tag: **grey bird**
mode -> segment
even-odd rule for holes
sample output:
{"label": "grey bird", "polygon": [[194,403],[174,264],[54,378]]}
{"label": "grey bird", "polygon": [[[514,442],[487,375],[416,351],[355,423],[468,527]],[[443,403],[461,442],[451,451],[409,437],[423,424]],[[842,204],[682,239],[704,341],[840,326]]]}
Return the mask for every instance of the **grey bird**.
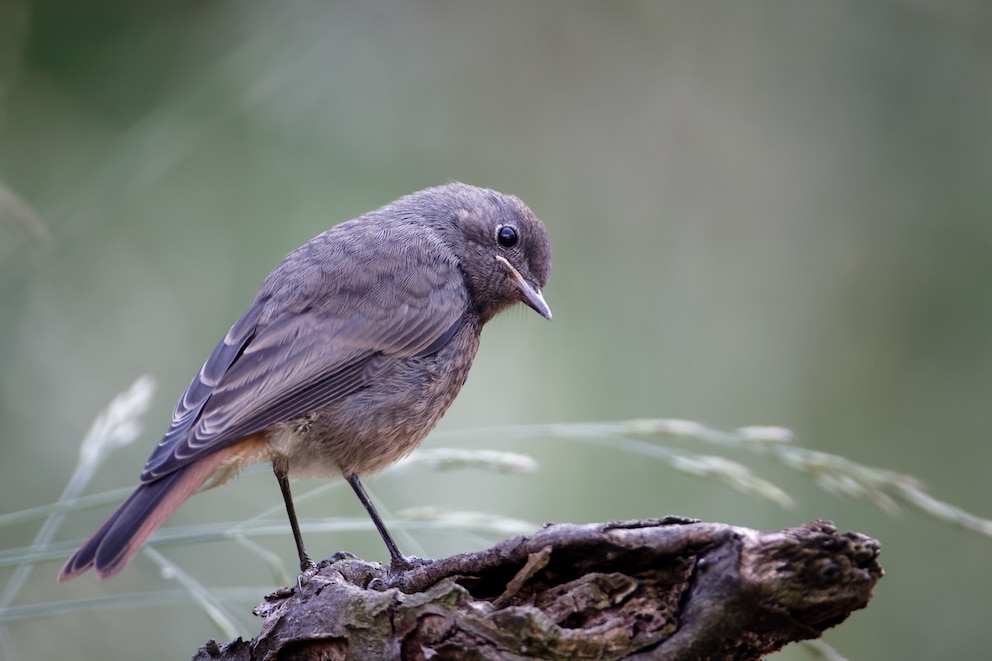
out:
{"label": "grey bird", "polygon": [[415,192],[377,210],[331,228],[292,252],[265,278],[254,301],[215,348],[176,405],[172,423],[144,467],[137,489],[67,561],[58,578],[63,582],[92,568],[101,580],[119,573],[156,528],[196,490],[221,484],[248,464],[270,461],[282,492],[303,572],[313,568],[302,541],[289,486],[289,476],[344,476],[366,509],[388,548],[394,568],[409,567],[360,483],[359,475],[378,471],[413,450],[441,418],[465,382],[480,341],[482,326],[505,308],[521,301],[549,320],[552,314],[541,293],[551,273],[550,245],[544,224],[516,197],[456,182]]}

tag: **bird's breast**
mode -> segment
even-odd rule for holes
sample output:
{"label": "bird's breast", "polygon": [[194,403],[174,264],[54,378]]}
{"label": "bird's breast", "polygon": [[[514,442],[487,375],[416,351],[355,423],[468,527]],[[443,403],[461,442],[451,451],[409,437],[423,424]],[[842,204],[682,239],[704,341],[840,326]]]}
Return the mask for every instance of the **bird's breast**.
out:
{"label": "bird's breast", "polygon": [[367,385],[337,402],[297,419],[275,425],[268,434],[274,453],[288,458],[291,473],[298,475],[362,474],[379,471],[412,451],[428,434],[451,404],[465,382],[479,345],[479,326],[466,321],[444,347],[429,356],[399,358],[382,356],[370,363],[371,376]]}

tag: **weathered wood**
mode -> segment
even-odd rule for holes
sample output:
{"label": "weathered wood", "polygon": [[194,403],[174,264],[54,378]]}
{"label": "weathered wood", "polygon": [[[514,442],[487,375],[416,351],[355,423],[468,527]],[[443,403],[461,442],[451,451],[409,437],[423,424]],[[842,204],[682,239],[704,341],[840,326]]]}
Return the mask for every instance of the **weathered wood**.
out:
{"label": "weathered wood", "polygon": [[670,517],[663,519],[581,525],[551,524],[529,536],[506,540],[489,549],[437,560],[396,575],[375,564],[348,557],[325,563],[306,584],[270,595],[254,612],[263,618],[262,632],[250,643],[238,639],[222,647],[211,640],[193,660],[332,659],[673,659],[758,659],[792,641],[814,638],[867,604],[883,572],[877,561],[879,544],[858,533],[839,534],[831,523],[819,521],[773,533]]}

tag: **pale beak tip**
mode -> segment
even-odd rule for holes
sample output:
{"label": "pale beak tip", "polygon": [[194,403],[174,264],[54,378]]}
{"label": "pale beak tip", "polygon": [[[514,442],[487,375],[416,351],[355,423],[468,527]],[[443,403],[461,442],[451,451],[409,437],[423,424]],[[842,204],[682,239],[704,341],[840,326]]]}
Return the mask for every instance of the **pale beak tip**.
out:
{"label": "pale beak tip", "polygon": [[540,301],[541,305],[539,306],[532,306],[534,310],[540,314],[543,317],[549,321],[551,321],[553,316],[550,308],[547,304],[542,295],[540,291],[536,291],[537,297]]}
{"label": "pale beak tip", "polygon": [[552,318],[552,313],[540,290],[527,282],[508,260],[501,256],[495,257],[508,271],[511,279],[519,291],[522,297],[522,301],[546,319],[550,321]]}

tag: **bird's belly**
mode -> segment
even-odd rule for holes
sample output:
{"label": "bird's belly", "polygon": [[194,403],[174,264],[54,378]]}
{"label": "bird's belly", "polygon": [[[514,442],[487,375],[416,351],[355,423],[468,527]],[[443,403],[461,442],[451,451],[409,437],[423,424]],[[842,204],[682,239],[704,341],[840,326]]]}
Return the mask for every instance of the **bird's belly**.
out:
{"label": "bird's belly", "polygon": [[372,385],[352,393],[340,401],[294,421],[277,425],[269,435],[275,453],[287,457],[291,474],[302,476],[323,476],[341,474],[363,474],[379,471],[414,450],[437,423],[454,399],[465,381],[478,344],[478,335],[457,338],[435,355],[398,361],[374,378]]}

